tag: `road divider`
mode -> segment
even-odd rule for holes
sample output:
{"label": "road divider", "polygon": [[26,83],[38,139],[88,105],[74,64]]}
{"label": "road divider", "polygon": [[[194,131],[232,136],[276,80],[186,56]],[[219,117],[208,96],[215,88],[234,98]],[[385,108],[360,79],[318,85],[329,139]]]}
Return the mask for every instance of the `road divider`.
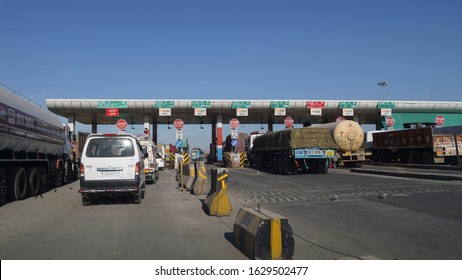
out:
{"label": "road divider", "polygon": [[228,174],[228,170],[224,168],[215,168],[211,170],[211,187],[209,192],[204,202],[206,209],[207,213],[212,216],[230,216],[232,209],[231,203],[228,195],[227,188]]}
{"label": "road divider", "polygon": [[244,254],[251,259],[272,260],[293,259],[295,244],[292,231],[287,218],[264,209],[257,210],[250,208],[241,208],[237,214],[233,228],[235,246]]}
{"label": "road divider", "polygon": [[195,170],[196,174],[195,179],[191,188],[191,190],[192,194],[199,195],[204,195],[209,193],[210,189],[210,185],[208,183],[207,185],[208,179],[207,172],[204,161],[196,161],[195,164]]}
{"label": "road divider", "polygon": [[196,175],[195,168],[194,164],[181,164],[180,162],[180,167],[179,178],[178,182],[181,189],[191,190],[191,188],[196,178]]}

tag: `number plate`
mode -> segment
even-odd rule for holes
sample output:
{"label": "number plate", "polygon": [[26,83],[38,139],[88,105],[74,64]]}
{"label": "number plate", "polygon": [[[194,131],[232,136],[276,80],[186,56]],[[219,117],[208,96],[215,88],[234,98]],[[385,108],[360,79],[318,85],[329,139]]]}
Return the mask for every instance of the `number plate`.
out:
{"label": "number plate", "polygon": [[112,176],[117,176],[121,175],[121,171],[102,171],[98,172],[98,175],[103,177]]}

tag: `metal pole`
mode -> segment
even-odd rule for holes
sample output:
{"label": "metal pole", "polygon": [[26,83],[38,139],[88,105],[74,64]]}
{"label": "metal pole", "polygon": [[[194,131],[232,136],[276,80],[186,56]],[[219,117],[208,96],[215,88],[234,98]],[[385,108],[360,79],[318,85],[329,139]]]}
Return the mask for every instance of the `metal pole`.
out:
{"label": "metal pole", "polygon": [[461,162],[460,158],[458,145],[457,138],[457,134],[454,134],[454,139],[456,151],[457,161],[457,166],[461,166]]}

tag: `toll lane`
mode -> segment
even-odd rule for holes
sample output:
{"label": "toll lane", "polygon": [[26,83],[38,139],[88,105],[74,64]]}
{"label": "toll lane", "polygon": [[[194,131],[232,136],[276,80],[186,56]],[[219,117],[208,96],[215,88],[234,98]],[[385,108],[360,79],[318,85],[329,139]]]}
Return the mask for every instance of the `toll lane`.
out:
{"label": "toll lane", "polygon": [[462,229],[462,207],[459,202],[462,196],[462,183],[389,177],[364,174],[351,173],[349,169],[341,169],[331,170],[327,175],[317,175],[311,174],[292,176],[275,175],[250,169],[230,169],[230,194],[241,205],[264,208],[286,216],[296,235],[295,259],[371,258],[390,259],[460,259],[462,250],[459,234]]}

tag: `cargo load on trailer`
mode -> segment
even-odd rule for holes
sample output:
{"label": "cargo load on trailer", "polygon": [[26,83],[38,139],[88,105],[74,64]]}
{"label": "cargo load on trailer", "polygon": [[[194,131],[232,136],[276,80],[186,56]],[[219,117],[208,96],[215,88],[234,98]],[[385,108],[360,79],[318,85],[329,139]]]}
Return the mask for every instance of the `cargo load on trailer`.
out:
{"label": "cargo load on trailer", "polygon": [[327,173],[328,169],[328,160],[334,158],[339,147],[332,139],[329,129],[325,128],[308,127],[296,128],[275,132],[269,132],[265,134],[257,136],[252,143],[252,148],[249,153],[252,162],[258,169],[270,167],[273,172],[286,175],[289,174],[295,174],[300,172]]}
{"label": "cargo load on trailer", "polygon": [[365,160],[366,162],[365,150],[363,146],[364,138],[364,133],[361,127],[357,122],[349,120],[344,120],[342,121],[323,124],[313,126],[320,128],[327,128],[330,132],[334,141],[339,147],[338,151],[339,157],[339,164],[342,164],[346,167],[360,167]]}
{"label": "cargo load on trailer", "polygon": [[372,157],[375,162],[385,162],[383,163],[395,162],[415,164],[449,164],[460,165],[460,157],[462,154],[462,126],[455,126],[453,127],[426,127],[410,129],[379,132],[373,134],[373,140]]}
{"label": "cargo load on trailer", "polygon": [[76,178],[78,172],[76,160],[73,153],[69,128],[61,122],[58,116],[44,109],[30,101],[0,86],[0,206],[7,201],[22,200],[29,196],[39,195],[47,189],[49,179],[55,188]]}

